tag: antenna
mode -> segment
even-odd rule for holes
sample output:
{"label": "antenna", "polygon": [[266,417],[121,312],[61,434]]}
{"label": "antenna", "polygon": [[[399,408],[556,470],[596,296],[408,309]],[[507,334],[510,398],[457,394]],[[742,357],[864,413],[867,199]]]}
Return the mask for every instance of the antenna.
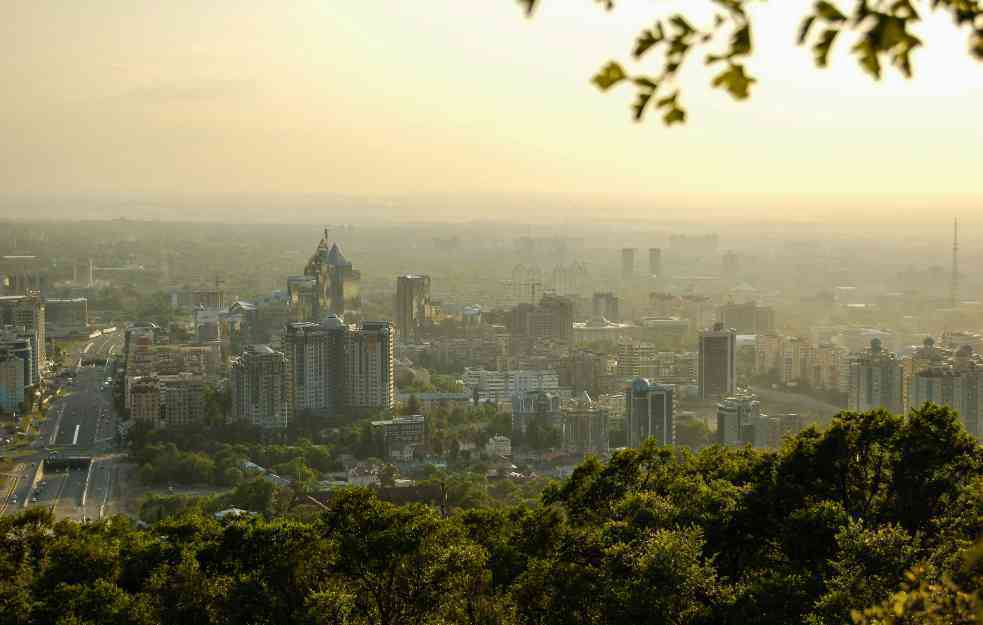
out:
{"label": "antenna", "polygon": [[951,307],[955,308],[957,306],[959,297],[959,282],[958,259],[958,219],[954,217],[953,236],[952,259],[952,271],[951,280],[950,301]]}

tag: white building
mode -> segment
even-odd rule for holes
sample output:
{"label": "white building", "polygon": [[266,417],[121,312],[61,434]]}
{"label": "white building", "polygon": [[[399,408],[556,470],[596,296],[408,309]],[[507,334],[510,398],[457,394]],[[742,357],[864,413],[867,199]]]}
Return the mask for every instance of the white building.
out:
{"label": "white building", "polygon": [[466,368],[462,377],[462,381],[467,391],[473,395],[477,393],[479,401],[490,401],[498,403],[511,400],[513,396],[522,395],[531,391],[557,392],[560,388],[558,372],[554,370],[513,370],[495,371],[483,369],[474,369]]}
{"label": "white building", "polygon": [[508,457],[512,455],[511,445],[511,441],[508,437],[501,435],[497,435],[488,439],[485,448],[486,455],[493,457]]}

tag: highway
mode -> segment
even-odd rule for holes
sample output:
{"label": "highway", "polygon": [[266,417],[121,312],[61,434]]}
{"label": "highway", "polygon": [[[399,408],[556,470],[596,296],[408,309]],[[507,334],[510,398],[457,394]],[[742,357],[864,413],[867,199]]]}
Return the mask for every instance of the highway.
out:
{"label": "highway", "polygon": [[[49,473],[43,476],[44,486],[36,489],[32,487],[39,462],[48,456],[49,450],[56,451],[63,457],[104,455],[112,451],[115,440],[116,424],[113,408],[111,386],[105,383],[110,371],[108,366],[85,365],[77,368],[75,382],[65,387],[66,395],[52,401],[48,408],[48,417],[40,426],[34,454],[20,458],[10,474],[15,478],[7,482],[0,495],[0,514],[13,514],[31,506],[46,506],[52,509],[58,518],[93,518],[88,512],[89,500],[84,511],[80,505],[89,472],[75,468],[68,473]],[[85,342],[66,357],[66,362],[77,364],[83,357],[101,359],[119,353],[124,338],[121,331]],[[104,492],[113,471],[100,468],[102,462],[93,463],[92,474]]]}

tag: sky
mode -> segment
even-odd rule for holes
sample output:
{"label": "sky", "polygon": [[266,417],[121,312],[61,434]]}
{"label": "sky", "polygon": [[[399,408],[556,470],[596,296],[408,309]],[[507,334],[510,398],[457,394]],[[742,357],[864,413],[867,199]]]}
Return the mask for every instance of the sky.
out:
{"label": "sky", "polygon": [[[983,129],[983,64],[969,58],[966,33],[957,31],[945,15],[929,13],[917,31],[928,44],[914,55],[916,77],[906,81],[892,70],[878,83],[863,74],[842,42],[828,70],[814,68],[809,50],[794,45],[799,21],[810,5],[802,0],[768,1],[755,9],[755,55],[747,65],[758,79],[749,101],[740,103],[708,85],[713,73],[693,58],[679,83],[690,118],[686,127],[665,128],[654,115],[640,125],[631,121],[629,87],[601,95],[588,80],[609,59],[626,60],[637,32],[674,5],[671,0],[628,0],[608,14],[590,0],[545,0],[532,20],[511,0],[170,0],[163,2],[48,0],[9,0],[0,30],[0,205],[11,216],[97,215],[178,218],[306,219],[310,210],[397,219],[653,219],[661,216],[736,219],[935,221],[940,213],[983,222]],[[676,2],[691,9],[707,2]]]}

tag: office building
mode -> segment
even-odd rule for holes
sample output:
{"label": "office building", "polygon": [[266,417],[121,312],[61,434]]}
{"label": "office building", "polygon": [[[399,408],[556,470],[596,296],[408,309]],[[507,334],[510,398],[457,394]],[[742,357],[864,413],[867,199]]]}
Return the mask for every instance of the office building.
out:
{"label": "office building", "polygon": [[29,365],[25,368],[25,360],[13,351],[8,351],[0,346],[0,413],[9,415],[20,410],[21,405],[25,398],[25,391],[29,386]]}
{"label": "office building", "polygon": [[512,398],[512,429],[513,437],[517,436],[523,439],[531,423],[537,422],[542,426],[560,429],[562,426],[561,403],[559,395],[539,390],[516,393]]}
{"label": "office building", "polygon": [[346,364],[349,330],[336,315],[331,314],[319,322],[296,322],[287,325],[282,341],[282,348],[288,362],[288,394],[291,405],[291,415],[304,414],[323,416],[332,416],[343,411],[347,405]]}
{"label": "office building", "polygon": [[882,408],[896,414],[901,414],[904,406],[903,397],[903,370],[900,362],[895,354],[884,350],[879,338],[871,340],[870,347],[863,353],[854,355],[851,359],[849,373],[848,410],[862,412]]}
{"label": "office building", "polygon": [[736,332],[729,329],[725,330],[722,324],[718,323],[713,329],[701,332],[699,338],[699,355],[698,390],[700,399],[715,399],[728,397],[734,395],[736,390]]}
{"label": "office building", "polygon": [[723,446],[734,447],[754,443],[755,427],[761,428],[761,424],[756,423],[761,416],[760,403],[754,395],[739,395],[725,398],[717,404],[717,443]]}
{"label": "office building", "polygon": [[593,317],[598,318],[602,318],[615,322],[620,321],[619,299],[613,292],[595,292],[593,295]]}
{"label": "office building", "polygon": [[661,248],[649,248],[649,275],[661,277],[663,276]]}
{"label": "office building", "polygon": [[621,251],[621,275],[624,280],[629,280],[635,277],[635,256],[636,250],[633,248],[623,248]]}
{"label": "office building", "polygon": [[754,301],[740,304],[732,303],[726,304],[718,308],[718,320],[725,328],[733,328],[738,334],[761,334],[774,331],[775,325],[775,316],[773,308],[766,306],[760,306]]}
{"label": "office building", "polygon": [[419,336],[420,330],[432,321],[431,280],[429,276],[417,274],[407,274],[397,277],[395,309],[395,319],[396,329],[402,341],[407,342],[416,340]]}
{"label": "office building", "polygon": [[563,433],[563,447],[568,453],[593,454],[600,456],[606,456],[609,451],[608,429],[609,421],[609,411],[606,407],[596,404],[588,393],[584,392],[567,407],[562,409]]}
{"label": "office building", "polygon": [[408,461],[412,460],[417,449],[426,445],[426,418],[422,415],[395,416],[391,419],[371,421],[371,425],[373,437],[386,458],[397,461]]}
{"label": "office building", "polygon": [[348,347],[346,359],[346,381],[348,392],[347,400],[350,408],[357,411],[368,410],[391,410],[395,404],[395,334],[391,323],[384,321],[362,322],[360,327],[349,332]]}
{"label": "office building", "polygon": [[30,339],[32,352],[31,373],[32,384],[38,384],[47,366],[45,347],[46,334],[45,323],[45,305],[37,293],[33,292],[27,295],[0,296],[0,327],[9,326],[21,327]]}
{"label": "office building", "polygon": [[289,425],[290,405],[288,390],[288,372],[286,356],[281,352],[275,351],[267,345],[254,345],[246,347],[241,355],[233,360],[230,371],[230,381],[232,401],[232,417],[263,428],[273,430],[283,430]]}
{"label": "office building", "polygon": [[655,438],[660,445],[671,445],[675,443],[674,390],[673,385],[653,384],[643,378],[636,378],[625,391],[625,428],[628,447],[638,447],[649,438]]}

